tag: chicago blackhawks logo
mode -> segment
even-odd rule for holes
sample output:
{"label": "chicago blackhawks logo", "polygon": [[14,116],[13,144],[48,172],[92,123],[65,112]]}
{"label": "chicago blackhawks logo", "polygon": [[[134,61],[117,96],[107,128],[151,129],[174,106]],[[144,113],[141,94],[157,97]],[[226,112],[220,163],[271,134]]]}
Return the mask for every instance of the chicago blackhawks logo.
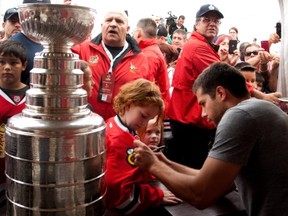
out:
{"label": "chicago blackhawks logo", "polygon": [[126,152],[127,154],[127,160],[128,164],[129,164],[134,167],[135,167],[135,153],[133,148],[128,148]]}

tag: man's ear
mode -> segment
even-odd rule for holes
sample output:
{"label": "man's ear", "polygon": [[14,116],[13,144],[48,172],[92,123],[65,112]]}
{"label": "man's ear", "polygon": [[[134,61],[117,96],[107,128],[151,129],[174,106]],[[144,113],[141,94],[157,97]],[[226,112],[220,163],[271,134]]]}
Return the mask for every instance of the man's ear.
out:
{"label": "man's ear", "polygon": [[216,98],[218,98],[223,101],[227,98],[227,91],[224,87],[220,86],[217,86],[216,89]]}
{"label": "man's ear", "polygon": [[141,29],[137,29],[137,31],[136,29],[137,33],[133,33],[133,37],[137,42],[138,43],[139,43],[142,37],[142,33],[143,34]]}

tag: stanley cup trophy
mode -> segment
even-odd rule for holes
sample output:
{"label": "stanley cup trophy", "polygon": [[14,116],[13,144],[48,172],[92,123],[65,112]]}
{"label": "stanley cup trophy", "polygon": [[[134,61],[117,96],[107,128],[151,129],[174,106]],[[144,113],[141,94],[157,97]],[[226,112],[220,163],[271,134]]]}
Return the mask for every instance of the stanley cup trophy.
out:
{"label": "stanley cup trophy", "polygon": [[90,8],[72,5],[48,4],[24,4],[19,6],[19,18],[25,35],[32,39],[40,41],[44,47],[43,51],[35,55],[34,67],[31,71],[31,88],[27,91],[26,108],[19,114],[12,117],[7,124],[5,137],[6,143],[6,155],[7,215],[28,216],[86,216],[103,215],[104,210],[102,206],[105,189],[103,184],[104,172],[103,166],[105,161],[105,132],[106,126],[102,117],[90,111],[87,107],[87,92],[82,89],[83,81],[83,73],[80,69],[79,57],[70,51],[71,46],[84,41],[89,36],[94,24],[95,11]]}

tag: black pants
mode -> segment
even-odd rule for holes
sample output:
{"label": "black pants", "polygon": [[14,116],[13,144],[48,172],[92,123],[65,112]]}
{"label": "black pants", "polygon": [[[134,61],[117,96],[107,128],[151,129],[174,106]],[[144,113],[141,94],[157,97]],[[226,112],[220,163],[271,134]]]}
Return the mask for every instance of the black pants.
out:
{"label": "black pants", "polygon": [[169,159],[179,163],[193,168],[200,169],[202,166],[208,154],[209,149],[209,145],[214,139],[215,133],[215,129],[208,129],[196,127],[195,125],[189,124],[184,124],[174,120],[170,120],[173,138],[166,142],[166,146],[167,144],[167,149],[165,153]]}

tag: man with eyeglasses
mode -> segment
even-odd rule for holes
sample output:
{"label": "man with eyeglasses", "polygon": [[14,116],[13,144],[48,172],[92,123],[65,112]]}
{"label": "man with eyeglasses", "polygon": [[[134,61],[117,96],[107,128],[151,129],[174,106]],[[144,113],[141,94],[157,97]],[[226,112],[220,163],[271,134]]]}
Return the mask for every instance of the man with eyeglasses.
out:
{"label": "man with eyeglasses", "polygon": [[0,42],[7,40],[12,36],[21,31],[21,26],[19,22],[19,19],[18,12],[17,8],[10,8],[5,12],[3,20],[2,27],[3,28],[5,33],[3,38],[2,38]]}
{"label": "man with eyeglasses", "polygon": [[198,105],[196,96],[192,91],[192,87],[195,80],[202,71],[213,63],[221,61],[217,52],[219,47],[213,44],[214,40],[218,33],[222,18],[224,17],[217,7],[212,4],[206,4],[201,6],[196,15],[196,19],[193,32],[188,40],[184,45],[178,59],[172,83],[173,89],[170,103],[168,109],[168,117],[170,118],[173,137],[172,141],[168,143],[167,157],[176,162],[195,168],[201,168],[208,154],[208,145],[213,139],[215,132],[215,126],[205,119],[201,117],[201,107]]}

